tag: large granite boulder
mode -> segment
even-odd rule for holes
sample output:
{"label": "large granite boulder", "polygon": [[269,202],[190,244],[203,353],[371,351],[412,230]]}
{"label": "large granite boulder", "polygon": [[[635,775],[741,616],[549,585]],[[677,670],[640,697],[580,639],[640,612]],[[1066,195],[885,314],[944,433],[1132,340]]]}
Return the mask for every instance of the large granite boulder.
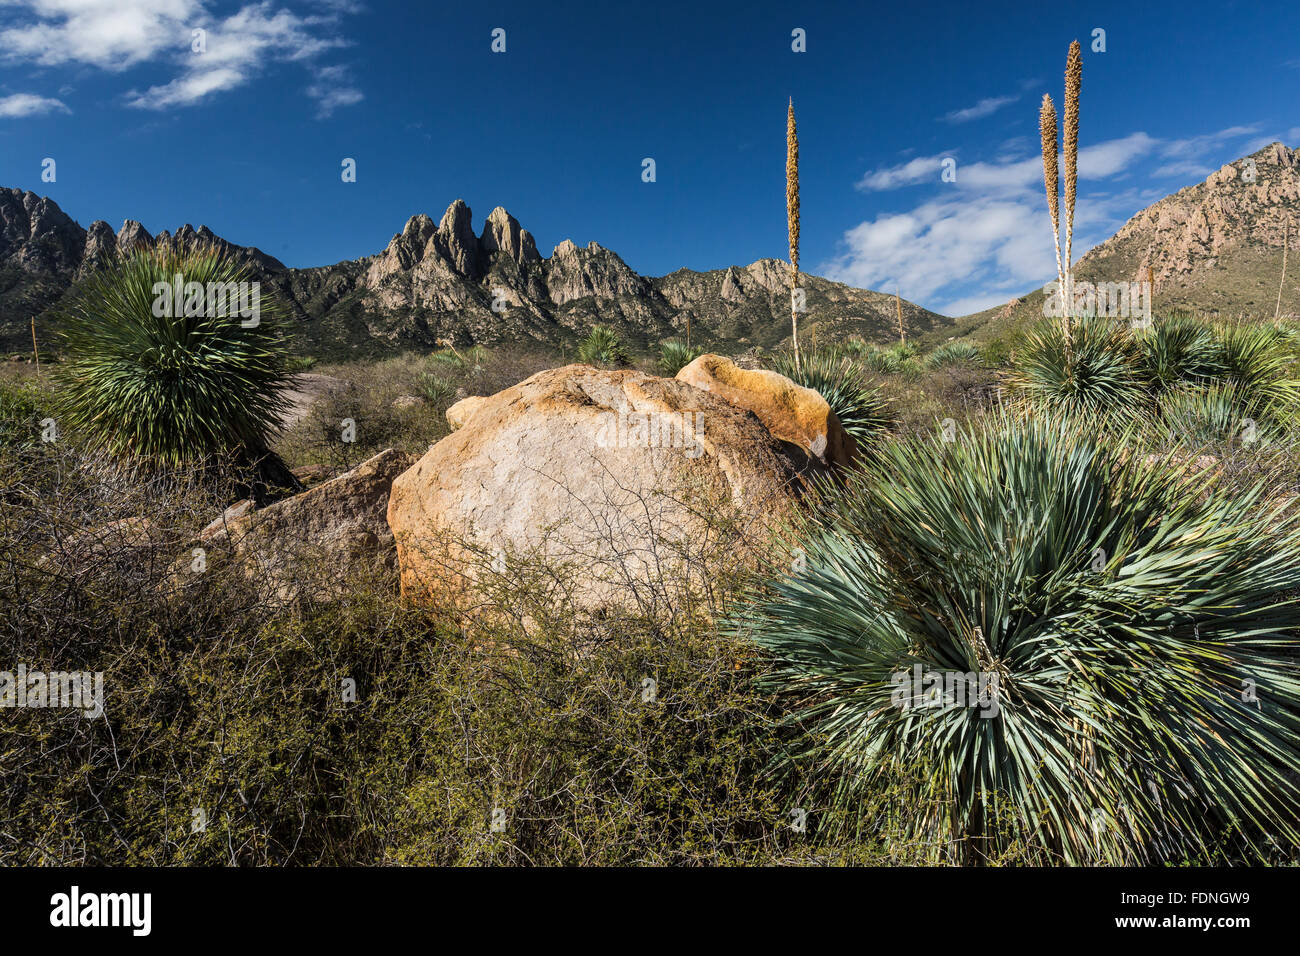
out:
{"label": "large granite boulder", "polygon": [[431,447],[417,464],[394,481],[387,511],[400,562],[403,594],[415,598],[437,592],[454,600],[489,575],[506,575],[517,559],[565,569],[562,591],[575,607],[588,609],[643,602],[648,594],[702,580],[744,559],[728,537],[741,528],[756,534],[782,520],[801,491],[806,474],[821,467],[796,448],[775,438],[753,414],[685,383],[628,370],[611,371],[573,365],[545,371],[480,402],[454,432]]}

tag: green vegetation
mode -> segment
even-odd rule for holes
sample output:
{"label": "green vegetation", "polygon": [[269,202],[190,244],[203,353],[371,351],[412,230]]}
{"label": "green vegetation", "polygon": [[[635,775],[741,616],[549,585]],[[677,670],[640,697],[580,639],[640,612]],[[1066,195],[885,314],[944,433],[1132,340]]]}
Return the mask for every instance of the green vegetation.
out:
{"label": "green vegetation", "polygon": [[[1102,422],[1172,423],[1172,416],[1187,425],[1190,416],[1209,422],[1233,411],[1239,426],[1246,418],[1260,425],[1275,425],[1293,418],[1300,393],[1294,370],[1298,355],[1288,329],[1263,324],[1209,323],[1183,315],[1155,322],[1149,330],[1136,330],[1107,318],[1075,318],[1068,348],[1061,324],[1047,319],[1027,332],[1020,343],[1008,379],[1029,408],[1090,416]],[[1214,427],[1216,434],[1229,434],[1237,429]],[[1197,399],[1196,393],[1206,389],[1209,393]]]}
{"label": "green vegetation", "polygon": [[1144,406],[1145,390],[1135,368],[1133,340],[1128,329],[1109,320],[1080,318],[1072,321],[1069,341],[1062,322],[1047,319],[1027,332],[1017,351],[1017,360],[1011,371],[1010,382],[1032,407],[1051,412],[1092,417],[1107,422],[1128,420]]}
{"label": "green vegetation", "polygon": [[596,325],[577,347],[577,357],[580,362],[597,366],[620,367],[629,364],[630,360],[627,349],[614,331],[606,326]]}
{"label": "green vegetation", "polygon": [[[0,725],[0,753],[22,755],[0,781],[0,864],[684,864],[1219,863],[1299,861],[1300,595],[1300,456],[1291,438],[1295,340],[1289,330],[1174,320],[1144,332],[1075,321],[1070,365],[1053,326],[1040,343],[1006,342],[1010,369],[956,341],[930,351],[853,342],[769,358],[766,364],[823,393],[854,436],[873,445],[865,467],[820,486],[780,541],[716,524],[702,538],[768,557],[769,568],[740,561],[703,581],[670,584],[690,597],[596,617],[540,603],[539,592],[565,593],[578,569],[515,555],[480,597],[503,614],[465,616],[451,604],[403,602],[392,573],[341,566],[344,599],[314,597],[280,608],[214,543],[205,575],[178,574],[200,529],[244,492],[185,463],[122,474],[101,467],[110,448],[93,429],[67,428],[53,444],[40,441],[57,375],[6,362],[0,380],[0,635],[29,668],[104,670],[111,722],[57,709],[15,709]],[[448,433],[445,408],[465,395],[491,395],[561,361],[551,354],[473,347],[312,368],[340,383],[272,445],[287,464],[338,473],[391,446],[417,456]],[[974,706],[901,707],[897,674],[972,675]],[[808,811],[806,832],[791,828],[795,808]],[[192,830],[194,807],[205,809],[207,830]],[[355,441],[340,439],[342,420],[355,421]],[[143,532],[119,527],[148,515]]]}
{"label": "green vegetation", "polygon": [[659,357],[656,363],[656,371],[666,377],[673,377],[683,368],[704,352],[702,348],[687,346],[684,342],[674,339],[664,340],[660,345]]}
{"label": "green vegetation", "polygon": [[[917,812],[905,820],[902,840],[950,843],[968,863],[1028,845],[1046,860],[1085,864],[1266,855],[1268,838],[1296,844],[1300,794],[1292,768],[1300,764],[1300,686],[1295,649],[1300,543],[1294,512],[1285,518],[1265,507],[1256,491],[1203,489],[1170,461],[1149,464],[1119,443],[1100,442],[1086,420],[996,418],[987,428],[963,430],[954,439],[887,443],[870,472],[857,474],[798,538],[807,566],[778,576],[752,607],[738,609],[734,628],[770,652],[776,667],[766,684],[786,702],[791,722],[809,733],[787,764],[829,772],[826,798],[848,807],[901,768],[915,774]],[[927,675],[996,674],[998,712],[942,701],[919,707],[899,677],[916,669]]]}
{"label": "green vegetation", "polygon": [[939,346],[930,352],[924,360],[924,364],[927,369],[932,369],[964,364],[978,364],[982,362],[980,349],[971,343],[956,341]]}
{"label": "green vegetation", "polygon": [[[64,362],[56,367],[58,418],[65,431],[74,429],[115,455],[175,466],[236,453],[255,461],[266,454],[270,435],[286,408],[287,362],[278,307],[265,295],[248,296],[250,319],[238,312],[230,299],[218,305],[209,289],[247,282],[250,274],[221,251],[205,248],[178,249],[166,244],[155,249],[135,251],[86,280],[59,321]],[[170,290],[177,275],[186,285],[185,301],[159,309],[156,286]],[[194,282],[204,289],[202,302],[193,303],[187,291]]]}
{"label": "green vegetation", "polygon": [[835,350],[819,349],[806,352],[798,358],[787,352],[777,353],[772,360],[773,369],[800,385],[816,390],[825,398],[847,433],[853,438],[860,448],[867,448],[878,442],[890,423],[886,403],[877,390],[864,381],[861,369],[854,360]]}

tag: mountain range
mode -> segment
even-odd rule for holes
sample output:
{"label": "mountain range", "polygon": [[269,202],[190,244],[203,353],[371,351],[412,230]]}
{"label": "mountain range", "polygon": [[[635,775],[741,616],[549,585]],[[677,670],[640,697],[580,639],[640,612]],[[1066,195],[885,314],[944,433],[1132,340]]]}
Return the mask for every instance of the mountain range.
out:
{"label": "mountain range", "polygon": [[[476,235],[468,205],[454,200],[437,223],[426,214],[412,216],[381,252],[359,259],[315,268],[293,269],[258,249],[229,243],[202,226],[151,235],[140,223],[129,219],[117,232],[100,220],[83,229],[48,198],[16,189],[0,189],[0,349],[30,349],[32,316],[37,318],[38,337],[47,337],[57,324],[57,312],[77,283],[115,254],[162,240],[218,244],[248,266],[264,288],[274,291],[294,316],[298,350],[319,355],[367,355],[409,348],[530,340],[569,348],[597,323],[613,326],[628,343],[645,348],[669,337],[685,337],[689,325],[693,342],[710,346],[774,346],[790,334],[789,265],[765,258],[746,266],[703,272],[682,269],[663,277],[641,277],[614,252],[592,242],[582,248],[567,239],[542,258],[530,233],[502,207],[494,208]],[[895,297],[805,275],[799,279],[807,300],[800,327],[805,336],[891,338],[897,329]],[[951,320],[903,300],[901,306],[907,331],[918,335],[944,327]]]}
{"label": "mountain range", "polygon": [[[1113,237],[1094,247],[1075,264],[1076,279],[1094,282],[1127,282],[1153,280],[1153,309],[1157,317],[1176,310],[1228,317],[1244,316],[1271,318],[1277,313],[1300,314],[1300,152],[1277,141],[1210,174],[1205,181],[1180,190],[1135,214]],[[1043,315],[1043,295],[1041,287],[1003,305],[954,321],[954,332],[989,338],[1002,336]],[[1285,284],[1282,280],[1284,235],[1289,251]]]}
{"label": "mountain range", "polygon": [[[469,206],[456,199],[437,222],[425,214],[412,216],[381,252],[333,265],[296,269],[257,249],[228,242],[201,225],[153,235],[132,219],[116,231],[100,220],[83,229],[50,199],[24,190],[0,188],[0,350],[29,350],[33,315],[41,339],[57,327],[57,311],[80,281],[117,253],[162,240],[216,243],[238,258],[293,314],[297,349],[320,356],[373,355],[409,348],[532,341],[568,349],[596,323],[612,326],[629,343],[643,348],[690,331],[693,342],[717,348],[773,347],[789,336],[789,265],[775,258],[703,273],[684,268],[663,277],[640,276],[615,253],[592,241],[583,248],[566,239],[544,258],[527,230],[502,207],[494,208],[476,234]],[[1284,235],[1292,250],[1300,249],[1300,152],[1276,142],[1137,212],[1115,236],[1090,250],[1074,267],[1077,279],[1101,282],[1153,281],[1156,315],[1174,310],[1263,317],[1300,312],[1300,255],[1293,255],[1279,302]],[[880,343],[898,335],[894,296],[801,274],[807,304],[799,324],[805,341],[858,335]],[[908,335],[934,341],[964,334],[983,340],[1005,336],[1042,315],[1044,295],[1039,287],[1006,304],[955,320],[901,300]]]}

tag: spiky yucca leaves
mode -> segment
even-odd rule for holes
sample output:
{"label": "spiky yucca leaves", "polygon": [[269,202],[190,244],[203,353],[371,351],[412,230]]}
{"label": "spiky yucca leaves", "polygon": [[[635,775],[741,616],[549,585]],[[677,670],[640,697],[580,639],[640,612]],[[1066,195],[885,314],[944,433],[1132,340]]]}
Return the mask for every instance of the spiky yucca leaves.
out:
{"label": "spiky yucca leaves", "polygon": [[896,344],[885,348],[872,344],[862,343],[847,351],[852,357],[854,361],[867,371],[891,374],[899,373],[910,375],[920,371],[920,364],[917,359],[918,351],[913,345]]}
{"label": "spiky yucca leaves", "polygon": [[1009,375],[1009,383],[1034,410],[1086,416],[1098,421],[1119,421],[1133,416],[1145,403],[1146,393],[1136,372],[1132,341],[1126,328],[1104,318],[1085,318],[1077,321],[1071,334],[1060,324],[1049,321],[1041,322],[1026,333],[1016,352],[1016,362]]}
{"label": "spiky yucca leaves", "polygon": [[932,369],[955,365],[982,363],[981,354],[979,348],[971,343],[961,342],[950,342],[936,348],[925,358],[925,367]]}
{"label": "spiky yucca leaves", "polygon": [[683,368],[704,352],[701,348],[688,345],[684,342],[674,339],[669,339],[660,343],[660,354],[656,365],[661,374],[665,376],[674,376]]}
{"label": "spiky yucca leaves", "polygon": [[205,298],[198,315],[186,315],[184,304],[170,317],[155,315],[156,283],[171,285],[176,276],[201,285],[251,282],[250,272],[217,248],[163,244],[151,249],[138,249],[87,278],[59,320],[65,360],[58,371],[59,416],[65,423],[115,454],[173,466],[235,453],[257,459],[265,456],[268,438],[286,409],[287,363],[279,306],[259,291],[257,323],[239,316],[237,309]]}
{"label": "spiky yucca leaves", "polygon": [[1210,329],[1202,323],[1188,316],[1176,315],[1156,323],[1149,330],[1135,334],[1137,368],[1140,375],[1155,390],[1169,389],[1188,382],[1208,382],[1222,372],[1217,343]]}
{"label": "spiky yucca leaves", "polygon": [[611,329],[602,325],[595,325],[586,337],[579,343],[576,354],[580,362],[587,364],[619,367],[629,364],[629,355],[617,334]]}
{"label": "spiky yucca leaves", "polygon": [[430,363],[435,369],[460,371],[481,372],[490,354],[484,346],[476,344],[462,351],[450,347],[437,350],[429,356]]}
{"label": "spiky yucca leaves", "polygon": [[1270,444],[1278,433],[1276,424],[1251,406],[1240,386],[1232,382],[1220,382],[1200,387],[1184,385],[1166,392],[1161,398],[1158,424],[1165,440],[1198,450],[1207,446]]}
{"label": "spiky yucca leaves", "polygon": [[865,450],[879,441],[891,423],[884,400],[876,390],[864,382],[856,363],[835,350],[828,349],[804,353],[798,363],[790,353],[777,353],[772,360],[772,368],[798,384],[816,391],[824,397],[847,433],[853,438],[860,450]]}
{"label": "spiky yucca leaves", "polygon": [[1284,417],[1291,415],[1300,399],[1300,383],[1292,377],[1292,368],[1296,360],[1296,354],[1286,333],[1271,325],[1223,324],[1214,330],[1223,377],[1237,385],[1248,408],[1259,414],[1268,414]]}
{"label": "spiky yucca leaves", "polygon": [[[1231,833],[1233,853],[1259,851],[1267,837],[1294,848],[1300,795],[1293,768],[1300,765],[1300,612],[1293,593],[1300,582],[1300,532],[1295,514],[1272,513],[1256,493],[1210,489],[1168,460],[1151,467],[1133,449],[1099,441],[1089,423],[1079,419],[996,417],[986,427],[942,439],[884,444],[871,471],[855,474],[796,542],[803,557],[730,619],[772,656],[769,688],[785,701],[791,724],[807,732],[786,764],[809,780],[824,780],[832,798],[849,807],[893,768],[905,767],[921,779],[900,840],[945,845],[967,862],[1025,840],[1053,860],[1122,863],[1211,857]],[[996,675],[996,706],[961,706],[953,699],[908,708],[906,674],[932,674]],[[947,809],[931,811],[924,796],[942,795]]]}

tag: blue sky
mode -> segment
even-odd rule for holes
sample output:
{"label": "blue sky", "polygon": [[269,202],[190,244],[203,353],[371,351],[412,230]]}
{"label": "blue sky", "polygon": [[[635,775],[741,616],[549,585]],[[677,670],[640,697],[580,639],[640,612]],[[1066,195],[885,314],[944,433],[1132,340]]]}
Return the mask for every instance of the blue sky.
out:
{"label": "blue sky", "polygon": [[[437,217],[458,196],[473,208],[476,232],[493,206],[503,205],[534,233],[543,256],[564,238],[601,243],[646,275],[785,257],[784,131],[787,96],[795,100],[801,139],[803,268],[903,296],[950,315],[973,311],[1027,290],[1056,274],[1037,158],[1037,105],[1046,91],[1060,104],[1065,51],[1075,37],[1084,43],[1081,182],[1076,252],[1107,237],[1143,206],[1276,139],[1300,146],[1300,3],[1174,3],[600,3],[404,4],[342,0],[0,0],[0,183],[50,195],[77,221],[139,219],[153,232],[201,222],[232,241],[258,246],[293,266],[319,265],[377,252],[418,211]],[[357,182],[341,182],[342,159],[356,159]],[[956,159],[957,182],[941,182],[941,161]],[[642,182],[642,159],[655,159],[657,181]],[[505,29],[506,52],[491,52],[493,29]],[[806,53],[791,50],[795,28],[806,31]],[[45,158],[55,159],[55,182],[40,179]],[[1105,53],[1090,50],[1097,28],[1105,30]],[[193,51],[195,29],[205,30],[203,52]]]}

